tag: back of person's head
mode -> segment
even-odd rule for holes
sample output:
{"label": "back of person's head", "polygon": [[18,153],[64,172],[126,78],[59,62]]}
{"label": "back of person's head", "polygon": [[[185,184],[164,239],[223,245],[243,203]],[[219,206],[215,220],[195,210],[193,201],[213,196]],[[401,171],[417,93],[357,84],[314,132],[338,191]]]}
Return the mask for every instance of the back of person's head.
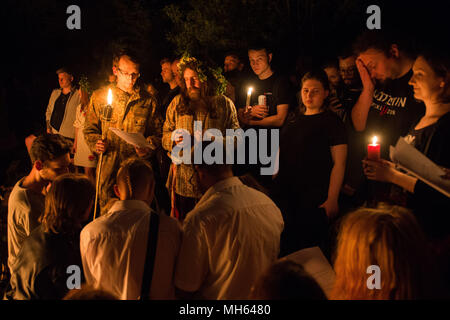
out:
{"label": "back of person's head", "polygon": [[44,213],[39,219],[43,227],[45,232],[51,232],[55,233],[64,232],[74,232],[80,229],[83,222],[85,222],[89,215],[89,212],[92,207],[95,194],[95,189],[91,181],[85,175],[68,173],[57,177],[52,183],[45,200],[45,208]]}
{"label": "back of person's head", "polygon": [[242,183],[249,187],[259,191],[263,193],[268,196],[269,196],[269,191],[256,180],[251,174],[247,173],[248,174],[242,175],[238,177]]}
{"label": "back of person's head", "polygon": [[422,49],[419,51],[418,56],[423,58],[431,68],[437,77],[442,78],[443,86],[440,93],[438,97],[440,103],[450,103],[450,61],[448,44],[446,45],[441,44],[434,42],[432,43],[428,43],[423,45]]}
{"label": "back of person's head", "polygon": [[285,259],[281,259],[268,268],[257,280],[252,290],[250,297],[251,299],[266,300],[327,300],[326,295],[316,281],[306,272],[302,266],[290,260]]}
{"label": "back of person's head", "polygon": [[154,177],[151,165],[145,160],[138,158],[131,158],[123,161],[117,174],[116,181],[119,191],[121,199],[134,199],[143,197],[147,199],[154,188]]}
{"label": "back of person's head", "polygon": [[[224,171],[228,171],[231,167],[227,162],[228,157],[230,159],[235,155],[230,152],[237,153],[235,144],[233,148],[227,146],[227,137],[211,137],[211,140],[203,140],[200,145],[197,141],[197,144],[191,148],[191,163],[195,163],[194,164],[196,168],[209,173],[211,175],[220,175],[220,173]],[[196,156],[196,152],[201,152],[202,156],[199,162]],[[227,156],[227,152],[230,153]]]}
{"label": "back of person's head", "polygon": [[44,134],[37,137],[33,142],[30,151],[30,155],[33,165],[37,160],[41,161],[45,165],[47,161],[52,161],[70,152],[72,145],[70,141],[56,134]]}
{"label": "back of person's head", "polygon": [[70,290],[67,294],[63,299],[64,300],[102,300],[106,301],[113,300],[119,300],[118,298],[111,293],[108,292],[101,289],[96,289],[90,286],[83,286],[79,289],[76,289]]}
{"label": "back of person's head", "polygon": [[[336,280],[331,297],[335,299],[367,299],[371,300],[382,299],[390,299],[394,300],[426,298],[429,294],[430,279],[430,258],[428,254],[427,241],[414,216],[405,208],[394,206],[380,205],[378,209],[361,208],[347,215],[343,220],[340,227],[334,268],[336,273]],[[367,282],[372,273],[367,271],[369,266],[378,266],[381,273],[381,288],[369,289]]]}

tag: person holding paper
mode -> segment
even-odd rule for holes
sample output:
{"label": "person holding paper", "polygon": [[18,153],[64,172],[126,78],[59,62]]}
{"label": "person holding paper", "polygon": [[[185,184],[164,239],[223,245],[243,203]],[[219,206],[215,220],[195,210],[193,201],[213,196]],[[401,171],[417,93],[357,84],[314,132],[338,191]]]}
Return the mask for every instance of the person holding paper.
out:
{"label": "person holding paper", "polygon": [[[235,107],[232,101],[223,94],[227,82],[213,74],[210,69],[206,70],[196,58],[184,55],[180,61],[179,70],[182,81],[180,94],[175,97],[168,107],[164,124],[162,143],[163,147],[174,160],[172,152],[173,147],[194,142],[191,146],[202,138],[205,131],[212,128],[220,131],[224,137],[227,129],[239,129],[239,124]],[[166,185],[171,196],[172,205],[171,216],[183,221],[185,217],[194,207],[197,201],[202,197],[192,164],[182,163],[177,164],[172,161]],[[188,132],[192,141],[184,140],[182,132]],[[193,124],[201,122],[201,130]]]}
{"label": "person holding paper", "polygon": [[[157,110],[157,101],[145,91],[136,86],[136,82],[139,76],[139,64],[134,54],[128,51],[122,51],[115,55],[113,62],[113,71],[117,78],[116,85],[112,85],[98,89],[93,94],[88,107],[84,132],[85,139],[90,149],[98,154],[103,153],[101,166],[101,173],[99,178],[100,188],[99,199],[101,214],[106,213],[108,201],[114,197],[114,191],[115,175],[122,161],[136,155],[143,158],[150,158],[161,144],[162,126],[162,119]],[[102,110],[107,104],[107,94],[109,87],[112,91],[112,113],[109,127],[132,133],[141,133],[152,147],[148,148],[139,148],[129,144],[110,130],[105,131],[106,139],[102,139]]]}
{"label": "person holding paper", "polygon": [[[442,167],[450,168],[450,60],[445,50],[439,50],[435,47],[431,50],[426,50],[418,56],[413,66],[413,75],[408,83],[413,87],[415,98],[424,102],[426,107],[425,115],[414,125],[405,139],[436,164]],[[401,187],[410,193],[408,204],[414,211],[427,234],[433,238],[444,238],[450,236],[450,214],[450,199],[416,178],[396,170],[394,163],[384,160],[379,162],[367,160],[363,161],[364,172],[368,179],[392,183]]]}

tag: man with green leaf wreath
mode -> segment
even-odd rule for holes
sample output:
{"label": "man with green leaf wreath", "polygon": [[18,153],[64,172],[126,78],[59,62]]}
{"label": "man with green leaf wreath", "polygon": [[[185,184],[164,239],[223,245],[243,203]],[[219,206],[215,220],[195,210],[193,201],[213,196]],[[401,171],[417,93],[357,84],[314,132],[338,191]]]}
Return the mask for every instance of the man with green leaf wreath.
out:
{"label": "man with green leaf wreath", "polygon": [[[164,124],[162,142],[163,148],[169,152],[169,157],[174,146],[183,143],[182,129],[188,131],[192,140],[196,135],[198,140],[202,140],[203,133],[209,129],[218,129],[224,137],[227,129],[239,129],[239,124],[235,107],[232,101],[223,95],[226,89],[226,80],[223,75],[220,68],[216,69],[208,68],[200,61],[195,58],[185,54],[180,61],[178,68],[181,78],[181,93],[174,98],[168,107]],[[193,209],[201,194],[193,164],[177,163],[172,162],[166,186],[170,190],[172,205],[171,216],[183,221],[189,211]],[[201,132],[197,132],[198,126],[194,128],[194,121],[201,121]]]}

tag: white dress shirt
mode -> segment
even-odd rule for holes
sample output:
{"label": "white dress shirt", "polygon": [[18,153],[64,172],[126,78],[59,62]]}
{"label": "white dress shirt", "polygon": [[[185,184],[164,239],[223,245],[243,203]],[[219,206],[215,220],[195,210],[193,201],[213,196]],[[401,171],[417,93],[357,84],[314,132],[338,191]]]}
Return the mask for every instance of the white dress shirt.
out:
{"label": "white dress shirt", "polygon": [[191,212],[187,216],[183,226],[183,238],[175,274],[175,286],[183,291],[196,292],[197,298],[210,299],[247,299],[252,286],[259,275],[276,260],[279,252],[280,236],[284,226],[283,219],[280,211],[273,201],[264,194],[243,184],[236,176],[221,181],[209,188]]}
{"label": "white dress shirt", "polygon": [[[100,217],[90,223],[82,230],[80,238],[80,247],[84,271],[87,283],[110,292],[123,300],[131,300],[138,299],[140,295],[147,245],[147,236],[149,228],[150,208],[145,202],[138,200],[126,200],[124,201],[116,201],[107,214]],[[173,279],[175,264],[181,241],[181,228],[178,221],[160,213],[160,219],[157,248],[152,283],[150,290],[150,299],[174,299],[174,286]]]}

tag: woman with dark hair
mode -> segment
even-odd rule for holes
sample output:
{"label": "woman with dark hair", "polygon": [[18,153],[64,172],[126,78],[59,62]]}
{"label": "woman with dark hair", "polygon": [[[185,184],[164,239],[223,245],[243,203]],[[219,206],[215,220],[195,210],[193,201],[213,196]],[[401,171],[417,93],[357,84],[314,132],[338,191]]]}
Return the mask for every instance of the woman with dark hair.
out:
{"label": "woman with dark hair", "polygon": [[305,74],[301,83],[301,103],[298,110],[298,115],[287,123],[281,134],[280,146],[279,173],[275,180],[274,196],[284,216],[285,226],[281,241],[281,256],[303,248],[319,245],[323,245],[327,238],[328,220],[338,212],[338,197],[344,175],[347,150],[347,143],[345,127],[337,115],[327,109],[327,98],[329,94],[329,86],[327,76],[323,70],[316,70]]}
{"label": "woman with dark hair", "polygon": [[[11,270],[10,287],[6,295],[8,299],[23,300],[48,299],[61,299],[69,291],[68,284],[71,273],[67,272],[69,266],[79,266],[79,277],[83,276],[82,266],[79,245],[79,237],[83,224],[88,218],[92,208],[95,192],[93,184],[86,176],[75,174],[63,174],[53,181],[45,200],[45,210],[40,219],[41,225],[34,229],[24,243]],[[77,272],[74,267],[75,272],[74,277]]]}

